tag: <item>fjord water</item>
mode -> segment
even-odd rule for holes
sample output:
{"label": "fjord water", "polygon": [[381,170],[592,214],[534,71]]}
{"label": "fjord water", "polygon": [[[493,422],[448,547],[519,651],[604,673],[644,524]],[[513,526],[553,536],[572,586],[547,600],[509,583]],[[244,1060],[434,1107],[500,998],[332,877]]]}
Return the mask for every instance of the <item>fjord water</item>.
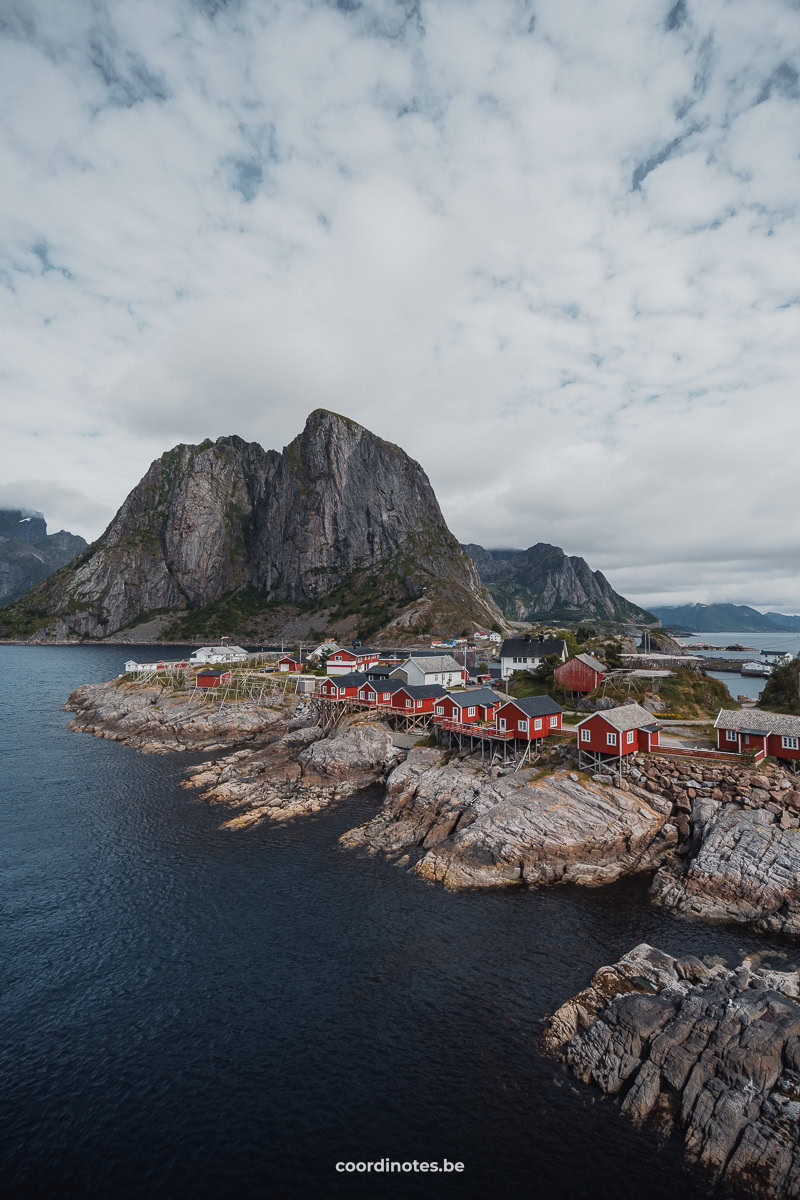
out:
{"label": "fjord water", "polygon": [[[732,962],[748,949],[778,950],[778,945],[742,932],[676,920],[647,905],[645,880],[598,890],[566,888],[451,894],[384,862],[340,848],[337,836],[372,813],[380,799],[375,790],[309,819],[233,832],[220,830],[221,812],[178,786],[184,767],[199,755],[146,756],[120,744],[70,732],[60,706],[75,685],[116,675],[130,650],[122,647],[5,647],[0,648],[3,684],[0,972],[0,1181],[7,1196],[110,1197],[483,1196],[511,1188],[529,1195],[568,1197],[700,1197],[706,1189],[682,1171],[680,1146],[641,1132],[542,1054],[539,1037],[544,1015],[588,982],[594,970],[645,939],[672,953],[720,954]],[[463,1160],[463,1175],[337,1175],[337,1160]]]}

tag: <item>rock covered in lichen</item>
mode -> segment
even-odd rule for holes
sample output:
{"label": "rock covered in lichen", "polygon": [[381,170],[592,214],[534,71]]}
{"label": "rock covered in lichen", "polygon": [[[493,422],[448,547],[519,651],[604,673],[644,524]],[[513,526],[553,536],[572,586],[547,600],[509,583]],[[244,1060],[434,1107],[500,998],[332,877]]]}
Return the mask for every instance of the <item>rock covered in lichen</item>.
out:
{"label": "rock covered in lichen", "polygon": [[621,1109],[637,1123],[651,1122],[682,1135],[688,1158],[716,1178],[744,1192],[782,1200],[800,1196],[800,975],[761,969],[750,959],[733,971],[722,965],[709,967],[693,957],[676,959],[643,943],[613,965],[599,968],[588,988],[564,1003],[551,1019],[545,1041],[579,1079],[621,1099]]}

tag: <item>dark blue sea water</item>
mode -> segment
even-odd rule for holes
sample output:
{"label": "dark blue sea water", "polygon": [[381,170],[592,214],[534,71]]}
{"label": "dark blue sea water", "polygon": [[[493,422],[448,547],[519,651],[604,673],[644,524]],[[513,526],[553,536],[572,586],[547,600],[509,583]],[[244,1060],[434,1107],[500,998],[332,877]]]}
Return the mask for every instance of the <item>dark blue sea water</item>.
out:
{"label": "dark blue sea water", "polygon": [[[177,785],[184,767],[199,756],[146,757],[122,745],[70,732],[61,705],[74,685],[117,674],[127,647],[0,647],[3,692],[0,857],[0,1187],[12,1197],[171,1197],[489,1196],[510,1190],[550,1197],[701,1197],[703,1186],[681,1172],[679,1148],[633,1129],[610,1102],[601,1102],[542,1055],[538,1040],[543,1016],[587,982],[595,968],[646,939],[673,953],[720,953],[732,961],[745,949],[776,946],[744,933],[673,919],[646,904],[646,881],[594,891],[576,889],[450,894],[383,862],[339,847],[337,836],[376,809],[378,794],[366,794],[310,819],[234,832],[219,830],[220,813]],[[336,1161],[386,1158],[464,1161],[463,1175],[357,1177],[335,1173]]]}

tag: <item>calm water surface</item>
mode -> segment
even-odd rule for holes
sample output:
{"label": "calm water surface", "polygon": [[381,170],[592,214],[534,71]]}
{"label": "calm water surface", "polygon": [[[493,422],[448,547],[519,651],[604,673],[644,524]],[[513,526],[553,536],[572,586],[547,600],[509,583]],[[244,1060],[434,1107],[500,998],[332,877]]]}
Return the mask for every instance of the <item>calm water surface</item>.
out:
{"label": "calm water surface", "polygon": [[[220,813],[177,785],[193,755],[145,756],[119,744],[69,732],[60,706],[74,685],[117,674],[128,648],[0,647],[4,695],[0,861],[0,1180],[6,1195],[67,1197],[488,1196],[513,1188],[530,1195],[569,1197],[701,1197],[705,1189],[681,1171],[677,1146],[633,1130],[615,1108],[574,1083],[539,1051],[541,1021],[559,1002],[587,983],[594,969],[646,939],[673,953],[719,953],[732,960],[748,949],[780,947],[736,929],[715,929],[668,917],[646,904],[646,881],[595,891],[568,888],[453,895],[336,843],[338,835],[374,812],[380,798],[368,793],[314,818],[235,832],[219,830]],[[337,1160],[385,1158],[463,1160],[463,1176],[337,1176]]]}
{"label": "calm water surface", "polygon": [[[744,645],[750,649],[742,652],[729,651],[724,654],[724,658],[761,661],[761,649],[779,649],[797,656],[800,652],[800,633],[730,633],[722,632],[692,635],[681,638],[692,653],[705,657],[714,657],[719,651],[693,651],[692,646],[695,641],[714,645],[722,648],[735,644]],[[757,699],[763,690],[766,680],[757,676],[742,676],[734,673],[709,671],[709,675],[724,682],[733,697],[741,695]]]}

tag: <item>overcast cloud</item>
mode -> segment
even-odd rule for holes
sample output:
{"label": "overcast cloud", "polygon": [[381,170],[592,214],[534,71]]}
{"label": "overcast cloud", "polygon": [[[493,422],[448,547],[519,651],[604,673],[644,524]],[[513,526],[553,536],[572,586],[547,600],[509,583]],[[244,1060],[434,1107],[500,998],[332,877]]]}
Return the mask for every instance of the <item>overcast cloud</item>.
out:
{"label": "overcast cloud", "polygon": [[280,449],[320,405],[351,415],[422,462],[457,537],[494,547],[553,542],[604,570],[618,590],[642,603],[726,600],[800,612],[800,514],[797,463],[800,444],[800,8],[791,0],[289,0],[0,0],[0,311],[4,449],[1,499],[44,509],[51,527],[96,536],[154,457],[175,443],[234,433]]}

